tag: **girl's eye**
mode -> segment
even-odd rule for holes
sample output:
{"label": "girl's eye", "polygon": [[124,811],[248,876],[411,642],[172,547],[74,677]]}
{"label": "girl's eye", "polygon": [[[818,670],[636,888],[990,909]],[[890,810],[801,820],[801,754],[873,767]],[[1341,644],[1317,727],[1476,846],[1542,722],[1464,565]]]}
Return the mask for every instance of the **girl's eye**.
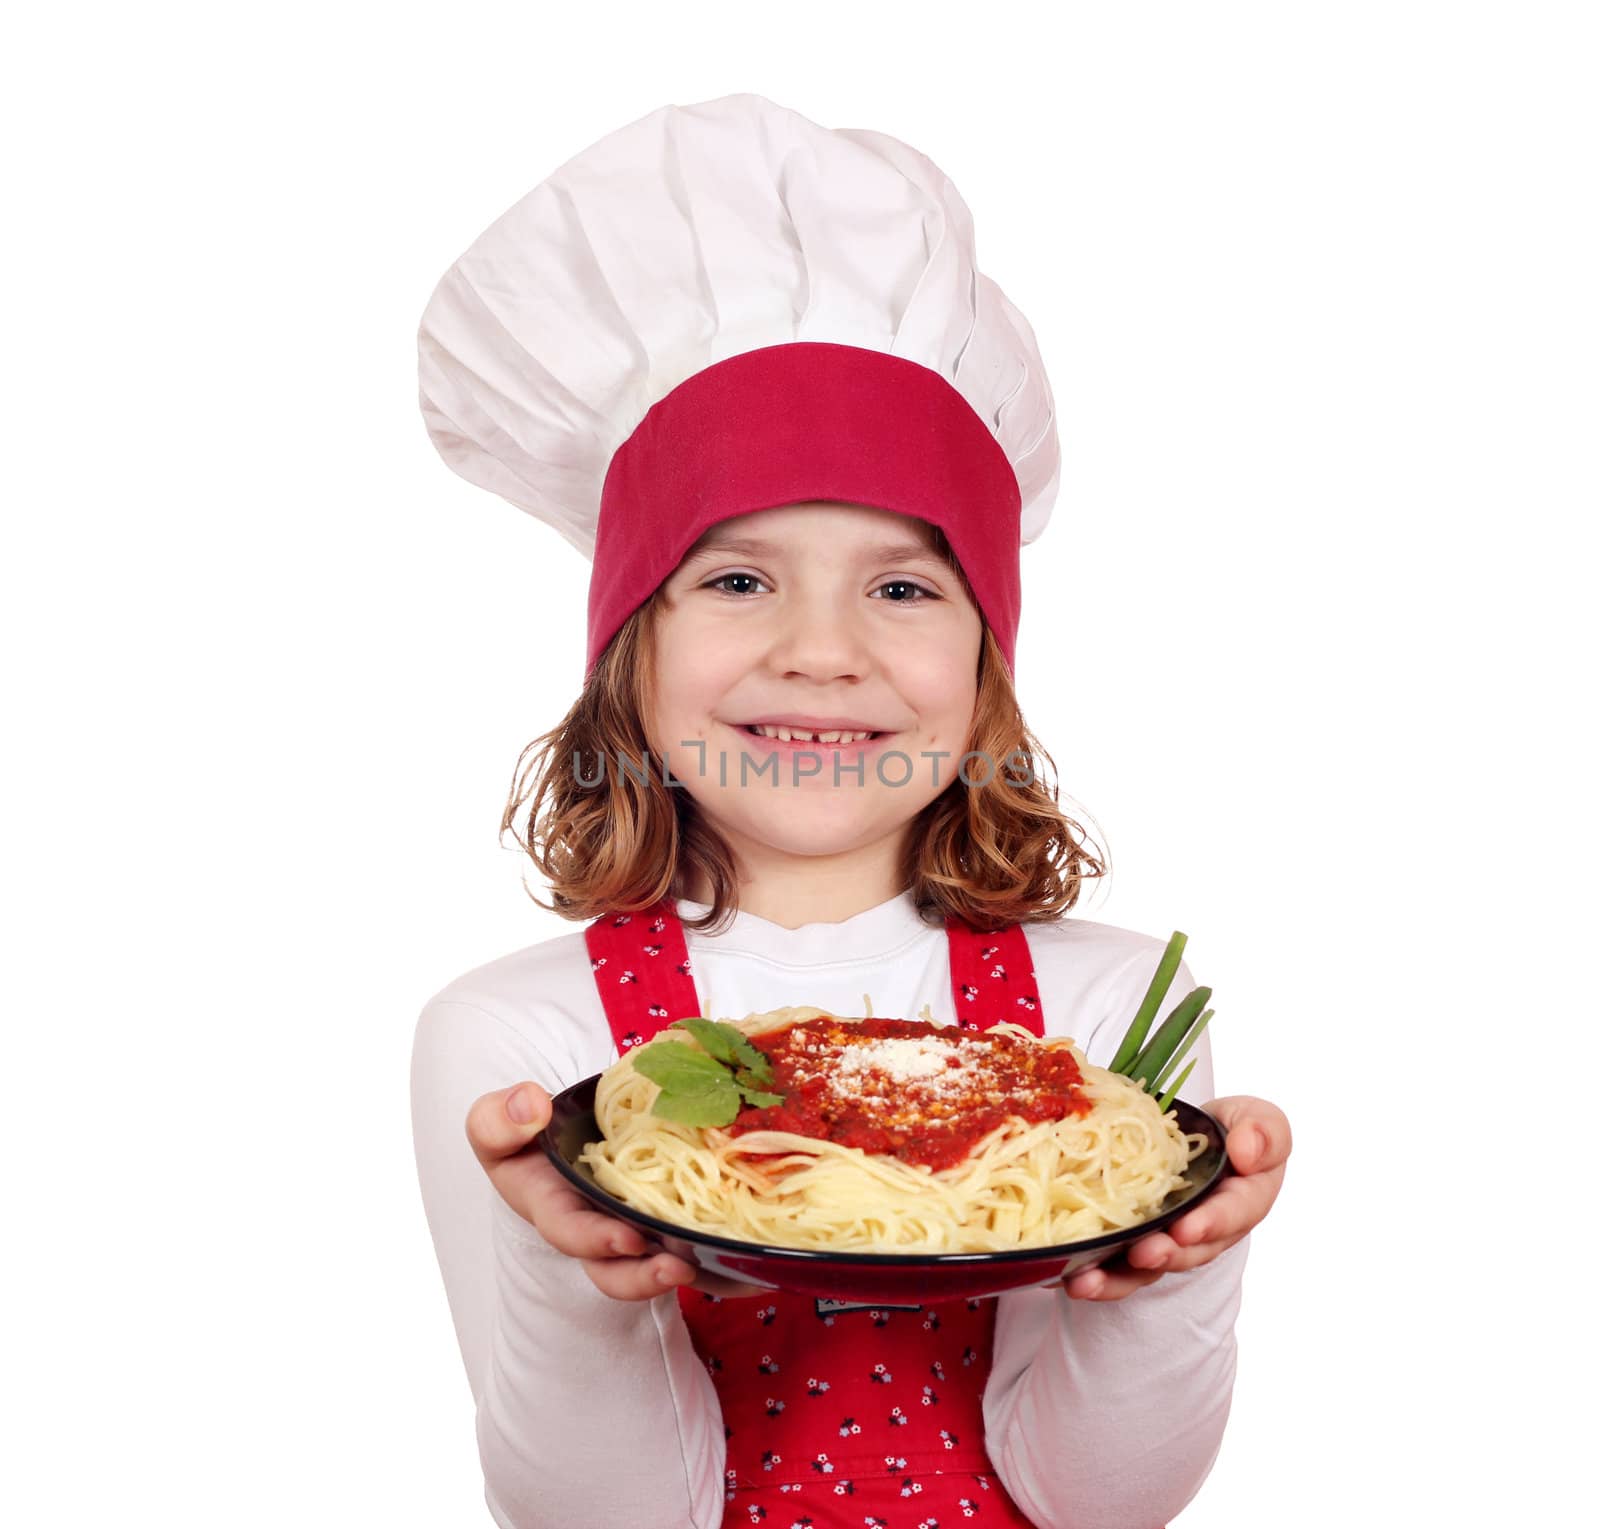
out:
{"label": "girl's eye", "polygon": [[[731,580],[742,580],[758,584],[762,582],[758,576],[747,573],[736,572],[720,576],[710,581],[703,588],[717,589]],[[737,596],[744,596],[754,592],[747,590],[730,590],[722,591]]]}
{"label": "girl's eye", "polygon": [[898,589],[918,592],[906,598],[891,598],[889,603],[908,604],[920,603],[928,599],[939,599],[937,593],[911,580],[905,579],[896,579],[885,582],[879,589]]}
{"label": "girl's eye", "polygon": [[[936,592],[909,579],[892,579],[879,586],[879,590],[898,590],[905,593],[888,597],[888,603],[908,605],[940,598]],[[751,588],[729,588],[730,581],[743,581],[747,584],[766,586],[759,576],[741,572],[734,572],[719,576],[701,587],[718,590],[738,598],[748,597],[756,592]]]}

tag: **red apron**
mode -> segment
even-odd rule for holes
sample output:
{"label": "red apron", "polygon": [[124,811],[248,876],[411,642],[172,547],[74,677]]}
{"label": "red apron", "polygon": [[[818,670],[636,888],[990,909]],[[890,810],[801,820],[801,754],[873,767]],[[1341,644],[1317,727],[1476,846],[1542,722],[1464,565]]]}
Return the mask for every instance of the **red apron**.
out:
{"label": "red apron", "polygon": [[[875,1308],[788,1294],[722,1299],[682,1286],[677,1295],[695,1350],[709,1370],[721,1407],[727,1441],[725,1528],[767,1522],[776,1529],[815,1525],[817,1529],[942,1529],[971,1520],[988,1525],[1030,1526],[995,1474],[984,1447],[982,1399],[991,1364],[995,1299]],[[620,1056],[677,1018],[704,1014],[691,973],[684,933],[671,901],[642,912],[601,917],[585,929],[592,968]],[[1005,1019],[1044,1034],[1033,968],[1021,925],[984,935],[952,919],[946,929],[955,1006],[963,1028],[976,1030]]]}

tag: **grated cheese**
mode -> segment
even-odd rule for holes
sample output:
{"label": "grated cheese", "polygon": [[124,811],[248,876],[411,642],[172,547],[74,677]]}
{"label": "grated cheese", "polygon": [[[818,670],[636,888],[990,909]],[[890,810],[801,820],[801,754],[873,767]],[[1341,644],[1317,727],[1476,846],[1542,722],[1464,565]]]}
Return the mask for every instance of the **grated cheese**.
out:
{"label": "grated cheese", "polygon": [[958,1066],[959,1059],[950,1046],[934,1039],[920,1038],[910,1039],[882,1038],[846,1047],[838,1060],[836,1071],[843,1076],[858,1076],[864,1072],[878,1073],[898,1082],[931,1077],[949,1069],[953,1061]]}
{"label": "grated cheese", "polygon": [[[984,1053],[993,1049],[990,1042],[970,1041],[959,1048],[937,1038],[921,1037],[913,1038],[877,1038],[845,1046],[834,1057],[826,1073],[830,1092],[866,1100],[877,1090],[895,1085],[915,1096],[927,1099],[952,1098],[967,1091],[982,1080]],[[812,1073],[812,1067],[802,1067],[802,1073]]]}

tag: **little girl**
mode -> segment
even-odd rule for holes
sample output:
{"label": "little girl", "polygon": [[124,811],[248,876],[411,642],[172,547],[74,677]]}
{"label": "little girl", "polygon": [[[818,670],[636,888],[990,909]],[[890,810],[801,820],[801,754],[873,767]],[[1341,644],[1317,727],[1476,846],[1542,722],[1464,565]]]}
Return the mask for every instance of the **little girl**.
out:
{"label": "little girl", "polygon": [[1163,1525],[1192,1498],[1216,1457],[1230,1403],[1245,1236],[1275,1199],[1291,1142],[1282,1112],[1247,1096],[1214,1100],[1206,1039],[1186,1093],[1221,1119],[1237,1177],[1114,1265],[990,1300],[870,1308],[712,1280],[585,1204],[531,1147],[556,1094],[688,1013],[729,1020],[793,1004],[983,1028],[1003,1019],[1078,1042],[1092,1063],[1108,1064],[1164,942],[1065,915],[1102,866],[1045,784],[1012,685],[1022,545],[1043,531],[1060,474],[1051,394],[1028,322],[976,268],[968,209],[938,167],[898,140],[863,130],[829,130],[753,94],[651,112],[574,157],[489,229],[439,283],[420,329],[423,414],[452,467],[554,525],[592,560],[585,686],[567,717],[527,752],[504,817],[553,889],[554,909],[584,926],[458,977],[426,1004],[415,1035],[412,1108],[422,1193],[473,1395],[489,1512],[504,1529],[680,1529],[685,1526]]}

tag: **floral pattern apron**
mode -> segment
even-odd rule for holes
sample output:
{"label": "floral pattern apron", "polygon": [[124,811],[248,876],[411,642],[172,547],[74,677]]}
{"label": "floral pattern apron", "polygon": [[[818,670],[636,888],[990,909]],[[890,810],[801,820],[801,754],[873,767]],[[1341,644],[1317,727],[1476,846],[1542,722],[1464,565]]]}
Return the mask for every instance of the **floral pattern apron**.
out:
{"label": "floral pattern apron", "polygon": [[[727,1442],[725,1528],[766,1523],[772,1529],[946,1529],[969,1521],[990,1526],[1030,1526],[999,1480],[985,1451],[982,1400],[992,1360],[994,1298],[915,1306],[879,1306],[824,1300],[775,1291],[765,1296],[723,1299],[682,1286],[676,1295],[696,1352],[707,1367],[720,1402]],[[620,1054],[650,1039],[673,1019],[705,1013],[695,988],[683,928],[669,899],[644,912],[602,916],[586,928],[592,970]],[[1042,1018],[1029,948],[1021,925],[982,935],[954,918],[946,924],[952,987],[961,1027],[976,1031],[1005,1018],[1043,1036]]]}

